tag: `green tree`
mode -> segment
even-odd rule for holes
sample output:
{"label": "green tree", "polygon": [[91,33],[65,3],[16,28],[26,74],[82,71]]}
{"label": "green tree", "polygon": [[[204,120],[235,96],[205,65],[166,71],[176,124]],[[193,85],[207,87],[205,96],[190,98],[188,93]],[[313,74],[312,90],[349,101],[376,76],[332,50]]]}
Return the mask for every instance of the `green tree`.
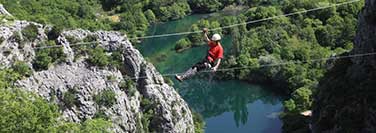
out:
{"label": "green tree", "polygon": [[207,13],[214,12],[219,10],[224,7],[223,6],[222,3],[217,0],[190,0],[189,3],[194,12],[203,13]]}
{"label": "green tree", "polygon": [[148,9],[148,10],[144,12],[145,16],[147,19],[149,23],[153,23],[157,21],[156,17],[152,10]]}
{"label": "green tree", "polygon": [[180,51],[186,48],[192,47],[191,46],[191,42],[188,40],[190,39],[184,38],[180,40],[176,43],[175,49],[176,51]]}
{"label": "green tree", "polygon": [[1,102],[0,115],[1,119],[0,120],[0,131],[3,132],[49,132],[53,131],[55,126],[57,122],[57,117],[59,116],[58,109],[55,105],[50,104],[38,97],[32,94],[24,92],[18,89],[8,89],[0,88],[0,98]]}
{"label": "green tree", "polygon": [[303,111],[309,109],[310,106],[311,108],[312,103],[311,94],[312,96],[312,91],[308,88],[303,87],[296,90],[296,91],[292,93],[292,100],[293,98],[296,104],[296,106],[299,111]]}

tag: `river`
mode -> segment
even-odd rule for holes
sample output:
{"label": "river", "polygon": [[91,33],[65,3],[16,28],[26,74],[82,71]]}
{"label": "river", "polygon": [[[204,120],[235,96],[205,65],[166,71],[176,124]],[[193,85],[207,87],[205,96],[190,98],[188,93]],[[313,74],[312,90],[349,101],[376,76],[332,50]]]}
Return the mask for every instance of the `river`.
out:
{"label": "river", "polygon": [[[282,122],[277,115],[282,111],[281,97],[274,93],[269,91],[268,87],[257,85],[235,80],[223,81],[212,80],[209,76],[197,76],[192,79],[181,83],[173,79],[174,83],[174,87],[189,105],[191,109],[195,110],[202,115],[206,123],[205,133],[277,133],[281,132]],[[177,53],[173,50],[177,41],[182,37],[180,36],[147,39],[142,42],[142,44],[138,44],[137,47],[146,59],[154,64],[161,73],[171,73],[182,72],[187,69],[193,64],[201,60],[206,54],[207,46],[197,47],[189,49],[181,53]],[[191,24],[196,22],[205,15],[192,15],[179,20],[155,25],[150,27],[148,35],[152,35],[188,31]],[[231,46],[231,37],[225,37],[222,41],[225,51],[225,57],[227,51]]]}

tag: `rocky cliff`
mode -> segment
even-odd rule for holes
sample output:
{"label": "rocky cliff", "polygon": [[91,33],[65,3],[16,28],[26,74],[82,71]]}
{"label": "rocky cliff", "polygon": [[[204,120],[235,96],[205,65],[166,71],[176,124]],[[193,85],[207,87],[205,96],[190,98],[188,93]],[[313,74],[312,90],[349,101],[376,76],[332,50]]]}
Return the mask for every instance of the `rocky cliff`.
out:
{"label": "rocky cliff", "polygon": [[[49,101],[58,104],[63,115],[61,119],[76,122],[81,122],[101,115],[109,119],[113,124],[112,131],[117,132],[166,132],[177,133],[194,132],[194,127],[191,112],[187,104],[172,87],[165,83],[164,78],[157,71],[152,64],[145,61],[140,53],[132,46],[127,37],[117,32],[108,32],[104,31],[92,32],[84,30],[63,31],[57,38],[52,41],[56,42],[56,47],[44,47],[43,49],[61,48],[66,58],[59,63],[55,63],[46,70],[39,71],[32,69],[33,73],[29,76],[17,82],[16,86],[35,93]],[[22,61],[32,68],[36,57],[36,51],[41,49],[37,47],[49,38],[47,33],[52,30],[50,26],[46,26],[35,23],[24,21],[15,21],[0,25],[0,37],[2,40],[0,47],[0,64],[1,68],[11,67],[17,61]],[[111,55],[115,51],[121,52],[121,63],[119,67],[99,67],[88,64],[86,55],[81,58],[75,59],[79,53],[75,52],[75,48],[86,44],[81,44],[73,43],[72,40],[83,42],[89,36],[95,38],[95,43],[104,49],[107,55]],[[110,105],[102,104],[98,103],[98,97],[104,91],[109,91],[114,92],[115,96],[114,103]],[[31,24],[37,27],[37,36],[34,40],[22,41],[19,40],[27,40],[23,32]],[[74,104],[69,106],[66,100],[68,92],[73,95]],[[10,15],[1,7],[0,13],[4,15]],[[124,82],[131,83],[135,84],[123,86]]]}
{"label": "rocky cliff", "polygon": [[[315,97],[315,101],[313,107],[313,117],[312,121],[314,132],[376,132],[376,56],[366,56],[349,59],[338,60],[335,65],[326,75],[320,83]],[[376,1],[372,0],[366,0],[365,5],[358,18],[359,20],[357,34],[354,45],[354,49],[350,54],[362,54],[375,52],[376,46]]]}

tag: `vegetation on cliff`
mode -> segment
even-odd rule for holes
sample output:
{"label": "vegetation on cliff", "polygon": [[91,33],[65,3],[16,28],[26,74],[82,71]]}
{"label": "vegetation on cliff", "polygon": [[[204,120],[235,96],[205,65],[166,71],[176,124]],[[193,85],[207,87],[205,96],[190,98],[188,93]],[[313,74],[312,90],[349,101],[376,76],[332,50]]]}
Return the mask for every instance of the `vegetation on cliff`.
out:
{"label": "vegetation on cliff", "polygon": [[15,81],[21,79],[25,75],[30,75],[29,67],[21,62],[15,64],[13,68],[5,69],[0,70],[0,103],[1,107],[0,110],[0,131],[3,132],[69,132],[110,132],[107,130],[111,127],[111,123],[102,119],[93,119],[84,121],[81,123],[74,123],[58,120],[61,115],[59,109],[57,105],[49,102],[36,95],[14,87]]}

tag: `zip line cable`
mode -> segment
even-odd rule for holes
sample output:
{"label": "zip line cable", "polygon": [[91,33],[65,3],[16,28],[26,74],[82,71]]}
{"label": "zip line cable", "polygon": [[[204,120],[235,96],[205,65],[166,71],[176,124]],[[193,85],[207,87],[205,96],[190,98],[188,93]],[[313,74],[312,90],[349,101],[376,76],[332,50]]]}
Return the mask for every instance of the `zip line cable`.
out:
{"label": "zip line cable", "polygon": [[[334,57],[324,58],[315,59],[303,61],[289,61],[278,63],[255,66],[241,67],[226,68],[222,69],[219,69],[215,72],[223,72],[235,70],[249,69],[254,68],[260,68],[271,67],[287,65],[292,64],[302,64],[312,62],[326,61],[330,60],[334,60],[350,58],[360,57],[376,55],[376,52],[370,52],[372,53],[356,54],[351,55]],[[160,74],[160,76],[165,77],[174,76],[177,74],[184,74],[182,73],[168,73],[164,74]],[[147,76],[142,76],[140,77],[132,77],[128,79],[132,79],[135,80],[140,79],[144,79],[149,77]],[[214,71],[205,70],[207,71],[202,71],[197,73],[210,73]]]}
{"label": "zip line cable", "polygon": [[[249,24],[257,23],[274,19],[278,18],[291,16],[316,11],[325,9],[339,6],[351,4],[357,2],[361,1],[359,0],[351,0],[351,1],[339,3],[327,6],[315,8],[307,10],[300,11],[286,14],[280,15],[275,16],[262,19],[254,20],[242,23],[235,24],[221,27],[212,29],[207,30],[209,31],[214,31],[222,29],[226,29]],[[201,33],[203,31],[193,31],[189,32],[181,32],[165,34],[155,35],[141,37],[129,38],[127,39],[131,40],[143,39],[156,38],[167,37],[174,36],[185,35],[197,33]],[[91,42],[82,42],[78,43],[70,44],[70,46],[85,45],[96,43],[101,43],[97,41],[93,41]],[[32,48],[35,49],[39,49],[52,48],[63,47],[63,45],[57,45],[53,46],[44,46]]]}

